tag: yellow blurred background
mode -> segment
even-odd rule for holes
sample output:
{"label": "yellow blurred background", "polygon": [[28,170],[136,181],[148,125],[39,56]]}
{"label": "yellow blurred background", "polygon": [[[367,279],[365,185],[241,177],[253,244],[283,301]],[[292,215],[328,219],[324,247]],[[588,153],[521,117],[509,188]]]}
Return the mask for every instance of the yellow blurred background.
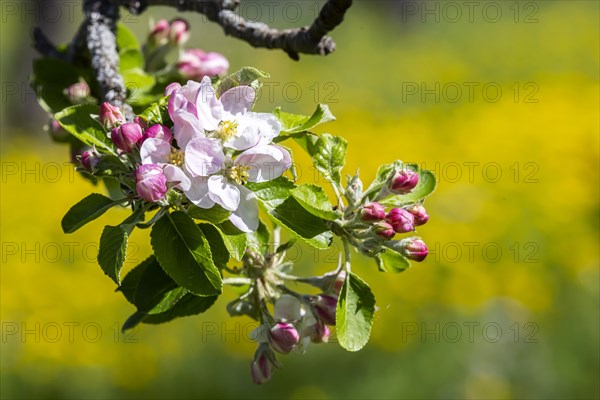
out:
{"label": "yellow blurred background", "polygon": [[[32,26],[41,22],[54,22],[53,39],[66,41],[75,31],[81,16],[78,12],[68,19],[65,4],[56,22],[40,1],[32,14],[23,12],[26,2],[16,2],[17,10],[2,9],[2,136],[0,317],[2,322],[0,393],[2,398],[406,398],[520,398],[599,398],[599,259],[598,255],[599,59],[599,4],[593,1],[471,2],[358,1],[348,12],[345,22],[333,32],[338,51],[327,57],[304,56],[296,63],[279,51],[258,50],[223,34],[219,27],[194,14],[184,14],[192,23],[192,39],[188,46],[225,53],[233,70],[250,64],[271,73],[256,109],[267,112],[280,104],[286,111],[309,114],[318,102],[327,102],[338,120],[319,129],[349,139],[346,174],[359,168],[364,182],[370,182],[378,165],[398,159],[418,163],[438,174],[438,190],[425,202],[432,219],[417,231],[431,247],[428,259],[399,275],[380,273],[372,261],[355,256],[354,270],[369,282],[376,296],[378,309],[370,343],[359,353],[347,353],[334,342],[310,347],[307,354],[280,357],[284,366],[267,385],[253,386],[248,369],[255,345],[246,337],[254,325],[248,318],[229,319],[224,305],[236,296],[230,290],[208,313],[157,326],[144,325],[130,334],[120,334],[120,325],[134,311],[96,264],[97,243],[103,225],[121,221],[127,213],[117,209],[68,237],[60,230],[60,219],[69,207],[96,189],[71,171],[66,148],[52,142],[42,130],[46,115],[31,103],[26,77],[33,52],[27,51]],[[283,27],[309,23],[320,2],[241,2],[241,14]],[[319,253],[301,247],[296,255],[298,275],[334,269],[335,257],[331,251]],[[125,23],[142,39],[147,30],[148,17],[172,17],[173,9],[151,8],[141,17],[123,14]],[[127,270],[143,260],[150,250],[146,231],[137,231],[132,235]],[[304,181],[315,180],[308,159],[296,152]]]}

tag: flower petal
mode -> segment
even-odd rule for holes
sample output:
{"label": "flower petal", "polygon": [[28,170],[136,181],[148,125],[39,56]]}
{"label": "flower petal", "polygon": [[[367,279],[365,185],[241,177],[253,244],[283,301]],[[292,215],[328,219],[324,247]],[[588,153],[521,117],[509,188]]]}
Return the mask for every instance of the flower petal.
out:
{"label": "flower petal", "polygon": [[182,110],[174,113],[172,117],[174,124],[174,136],[180,149],[184,149],[191,140],[197,137],[205,137],[204,130],[198,119],[191,113]]}
{"label": "flower petal", "polygon": [[237,209],[233,211],[229,219],[237,228],[244,232],[252,232],[257,230],[259,224],[258,211],[258,201],[256,195],[248,189],[242,186],[237,186],[241,196]]}
{"label": "flower petal", "polygon": [[213,207],[215,203],[209,196],[209,191],[207,179],[206,177],[197,177],[191,179],[191,185],[189,189],[185,191],[186,197],[194,204],[199,207],[207,209]]}
{"label": "flower petal", "polygon": [[171,151],[171,145],[166,141],[161,139],[151,138],[147,138],[142,144],[140,150],[140,155],[142,164],[160,164],[168,162]]}
{"label": "flower petal", "polygon": [[168,182],[172,183],[176,183],[175,187],[183,191],[186,191],[190,189],[191,183],[190,179],[181,168],[171,164],[167,164],[163,166],[164,174]]}
{"label": "flower petal", "polygon": [[275,137],[278,136],[281,130],[281,124],[277,118],[273,115],[269,113],[262,113],[248,112],[242,118],[250,120],[249,124],[251,124],[257,127],[259,131],[260,140],[259,144],[262,145],[270,144]]}
{"label": "flower petal", "polygon": [[244,114],[250,110],[254,102],[256,93],[254,89],[249,86],[241,85],[230,89],[221,95],[220,100],[225,111],[233,115]]}
{"label": "flower petal", "polygon": [[250,167],[249,174],[249,181],[254,182],[265,182],[276,178],[282,175],[291,165],[291,158],[288,151],[279,146],[271,145],[260,145],[245,151],[236,158],[235,164],[240,165],[244,165]]}
{"label": "flower petal", "polygon": [[208,131],[212,131],[218,129],[219,123],[221,120],[223,113],[223,106],[217,97],[209,77],[204,77],[200,85],[198,95],[195,101],[197,112],[197,116],[203,128]]}
{"label": "flower petal", "polygon": [[193,176],[208,176],[219,171],[225,159],[225,157],[217,140],[197,137],[190,141],[186,147],[185,152],[185,166],[188,172]]}
{"label": "flower petal", "polygon": [[220,205],[227,210],[231,211],[235,211],[240,203],[240,190],[234,185],[230,183],[225,176],[215,175],[208,178],[208,183],[209,195],[212,200]]}

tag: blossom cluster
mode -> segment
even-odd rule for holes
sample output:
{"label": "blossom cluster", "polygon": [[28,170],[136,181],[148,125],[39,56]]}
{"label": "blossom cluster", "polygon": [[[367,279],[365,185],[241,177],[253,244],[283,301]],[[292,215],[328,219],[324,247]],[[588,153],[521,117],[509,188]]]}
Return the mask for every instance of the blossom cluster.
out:
{"label": "blossom cluster", "polygon": [[[165,93],[168,97],[168,112],[173,126],[158,124],[148,126],[142,118],[138,117],[132,122],[126,122],[120,110],[106,102],[102,105],[99,119],[101,124],[109,130],[110,139],[122,154],[128,154],[138,161],[135,172],[136,190],[138,196],[148,202],[166,202],[167,191],[174,190],[183,193],[188,201],[201,208],[208,209],[217,205],[231,212],[230,221],[243,232],[251,232],[258,228],[258,204],[255,194],[244,186],[247,182],[266,182],[281,176],[291,165],[292,159],[287,149],[271,143],[281,130],[281,124],[273,114],[251,112],[255,97],[255,90],[249,86],[237,86],[225,92],[218,98],[209,78],[205,77],[201,82],[189,81],[183,86],[175,82],[168,86]],[[88,170],[92,168],[93,154],[87,151],[81,158],[81,162]]]}

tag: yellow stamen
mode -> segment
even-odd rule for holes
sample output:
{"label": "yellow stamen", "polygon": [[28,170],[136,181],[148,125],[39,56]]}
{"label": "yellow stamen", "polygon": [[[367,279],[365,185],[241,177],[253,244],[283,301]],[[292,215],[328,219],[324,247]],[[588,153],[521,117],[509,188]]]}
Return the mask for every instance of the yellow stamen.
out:
{"label": "yellow stamen", "polygon": [[239,184],[244,185],[248,182],[249,176],[249,172],[250,166],[236,165],[226,169],[225,174],[228,179],[234,181]]}
{"label": "yellow stamen", "polygon": [[175,166],[179,166],[183,165],[184,161],[184,153],[176,149],[172,148],[171,150],[171,154],[169,156],[169,162]]}
{"label": "yellow stamen", "polygon": [[223,141],[227,141],[236,136],[237,132],[238,123],[233,120],[226,120],[219,123],[219,128],[216,132],[217,136]]}

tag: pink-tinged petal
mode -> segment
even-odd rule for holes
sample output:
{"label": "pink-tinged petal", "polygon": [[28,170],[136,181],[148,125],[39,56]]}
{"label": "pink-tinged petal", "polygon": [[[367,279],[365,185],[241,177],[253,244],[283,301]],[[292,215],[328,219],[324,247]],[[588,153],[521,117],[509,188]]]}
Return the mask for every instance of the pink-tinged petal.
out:
{"label": "pink-tinged petal", "polygon": [[247,126],[240,129],[238,128],[236,136],[229,140],[224,143],[224,146],[238,150],[245,150],[255,146],[259,143],[260,137],[258,128],[254,126]]}
{"label": "pink-tinged petal", "polygon": [[217,99],[216,94],[209,77],[204,77],[201,83],[198,95],[195,102],[197,111],[198,118],[203,128],[208,131],[212,131],[218,129],[219,123],[221,120],[223,113],[223,107],[220,101]]}
{"label": "pink-tinged petal", "polygon": [[258,211],[258,201],[256,195],[248,189],[242,186],[237,186],[241,196],[238,207],[235,211],[233,211],[229,219],[237,228],[244,232],[252,232],[257,230],[259,222]]}
{"label": "pink-tinged petal", "polygon": [[265,145],[270,144],[275,137],[278,136],[281,130],[281,124],[275,116],[269,113],[261,113],[249,112],[244,115],[239,117],[238,122],[239,120],[240,125],[253,126],[258,129],[259,137],[259,145]]}
{"label": "pink-tinged petal", "polygon": [[186,85],[182,86],[179,92],[182,95],[190,102],[195,104],[200,93],[201,87],[200,83],[192,80],[188,80]]}
{"label": "pink-tinged petal", "polygon": [[169,96],[175,92],[179,91],[181,89],[181,85],[177,82],[174,82],[166,86],[164,93],[165,96]]}
{"label": "pink-tinged petal", "polygon": [[207,209],[213,207],[215,203],[210,197],[209,194],[208,182],[206,177],[197,177],[191,179],[191,185],[189,189],[185,191],[186,197],[194,204],[199,207]]}
{"label": "pink-tinged petal", "polygon": [[160,164],[168,162],[171,151],[171,145],[166,141],[161,139],[153,138],[147,138],[142,144],[140,151],[140,155],[142,164]]}
{"label": "pink-tinged petal", "polygon": [[220,100],[225,111],[233,115],[244,114],[250,111],[254,102],[256,93],[252,87],[242,85],[230,89],[221,95]]}
{"label": "pink-tinged petal", "polygon": [[186,191],[190,189],[191,182],[190,179],[181,168],[178,167],[171,164],[167,164],[163,166],[164,174],[168,182],[175,184],[175,187],[183,191]]}
{"label": "pink-tinged petal", "polygon": [[217,172],[220,170],[225,160],[225,157],[218,142],[214,139],[202,138],[195,138],[187,144],[185,151],[185,167],[192,176],[208,176]]}
{"label": "pink-tinged petal", "polygon": [[240,165],[244,165],[250,167],[249,172],[249,181],[254,182],[265,182],[276,178],[282,175],[291,165],[291,158],[288,151],[279,146],[269,145],[257,146],[245,151],[236,158],[235,164]]}
{"label": "pink-tinged petal", "polygon": [[213,175],[208,180],[209,195],[212,200],[227,210],[232,211],[236,210],[240,202],[240,192],[237,186],[228,182],[226,177],[219,175]]}
{"label": "pink-tinged petal", "polygon": [[174,125],[174,136],[180,149],[184,149],[191,140],[197,137],[205,137],[204,130],[196,117],[191,113],[183,111],[175,112],[172,118]]}

